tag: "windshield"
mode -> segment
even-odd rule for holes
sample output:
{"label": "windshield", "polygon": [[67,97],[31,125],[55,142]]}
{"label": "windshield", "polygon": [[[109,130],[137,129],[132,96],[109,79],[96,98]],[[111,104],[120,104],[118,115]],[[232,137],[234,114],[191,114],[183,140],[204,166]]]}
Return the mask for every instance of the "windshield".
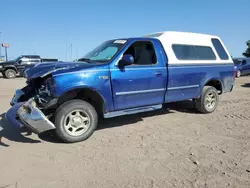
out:
{"label": "windshield", "polygon": [[88,53],[84,56],[81,58],[77,60],[80,61],[85,61],[92,62],[90,61],[106,62],[113,58],[116,54],[124,45],[127,41],[125,40],[111,40],[113,41],[108,41],[104,42]]}
{"label": "windshield", "polygon": [[16,58],[11,61],[17,61],[22,57],[20,56]]}

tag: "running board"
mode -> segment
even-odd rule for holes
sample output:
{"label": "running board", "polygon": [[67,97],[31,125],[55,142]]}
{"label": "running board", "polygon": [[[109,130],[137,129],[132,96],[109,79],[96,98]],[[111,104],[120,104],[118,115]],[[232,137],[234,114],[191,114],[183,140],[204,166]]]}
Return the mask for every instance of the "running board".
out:
{"label": "running board", "polygon": [[120,116],[134,114],[144,112],[153,111],[159,109],[163,108],[162,107],[162,104],[158,105],[155,105],[151,106],[141,107],[129,109],[127,109],[119,111],[109,112],[104,114],[104,118],[110,118]]}

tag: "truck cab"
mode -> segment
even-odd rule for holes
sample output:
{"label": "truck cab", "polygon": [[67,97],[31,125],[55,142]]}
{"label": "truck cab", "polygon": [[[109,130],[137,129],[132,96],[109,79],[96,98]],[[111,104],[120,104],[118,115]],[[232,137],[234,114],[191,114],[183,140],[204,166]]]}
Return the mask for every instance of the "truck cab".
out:
{"label": "truck cab", "polygon": [[116,39],[109,40],[104,42],[79,59],[73,62],[63,62],[37,65],[23,73],[27,81],[27,87],[17,90],[11,102],[12,107],[6,114],[7,120],[12,124],[19,127],[24,126],[28,127],[34,132],[39,134],[45,131],[54,130],[59,138],[65,142],[75,142],[85,140],[91,136],[98,125],[98,118],[109,118],[160,109],[164,103],[187,100],[193,100],[198,111],[202,113],[211,113],[216,110],[220,95],[233,91],[236,71],[230,55],[219,37],[203,34],[180,32],[158,32],[139,37]]}

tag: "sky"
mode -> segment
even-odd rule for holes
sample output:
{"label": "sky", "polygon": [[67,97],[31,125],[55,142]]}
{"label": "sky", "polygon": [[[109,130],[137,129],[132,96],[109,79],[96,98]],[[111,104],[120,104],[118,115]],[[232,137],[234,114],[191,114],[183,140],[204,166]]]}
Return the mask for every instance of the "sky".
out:
{"label": "sky", "polygon": [[[127,37],[136,37],[155,32],[164,31],[180,31],[202,33],[216,35],[220,37],[226,46],[232,56],[237,57],[242,56],[242,52],[246,50],[246,41],[250,39],[250,0],[143,0],[39,0],[0,0],[0,42],[9,44],[8,54],[9,60],[23,54],[35,54],[45,58],[57,58],[63,61],[73,60],[81,57],[105,40]],[[4,51],[3,47],[1,51],[3,56]]]}

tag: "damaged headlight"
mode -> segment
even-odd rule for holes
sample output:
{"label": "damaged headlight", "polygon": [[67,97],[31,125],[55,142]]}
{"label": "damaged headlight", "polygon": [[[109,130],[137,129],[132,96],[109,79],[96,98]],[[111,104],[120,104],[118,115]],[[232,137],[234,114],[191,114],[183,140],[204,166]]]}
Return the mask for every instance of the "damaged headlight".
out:
{"label": "damaged headlight", "polygon": [[53,77],[49,77],[49,78],[45,80],[45,85],[46,85],[48,90],[52,93],[56,92],[55,91],[55,85],[56,87],[55,81]]}
{"label": "damaged headlight", "polygon": [[52,76],[50,76],[43,80],[43,81],[37,91],[38,91],[38,98],[44,99],[43,101],[45,102],[51,99],[52,98],[53,98],[55,91],[55,82]]}
{"label": "damaged headlight", "polygon": [[44,82],[43,82],[38,90],[38,93],[41,94],[48,94],[46,95],[51,96],[53,91],[54,83],[52,78],[50,77],[46,79],[45,78]]}
{"label": "damaged headlight", "polygon": [[36,96],[36,101],[38,102],[39,108],[44,109],[50,108],[50,107],[55,105],[57,102],[57,98],[54,97],[55,86],[55,82],[52,76],[49,77],[45,79],[44,80],[38,90],[38,92]]}

